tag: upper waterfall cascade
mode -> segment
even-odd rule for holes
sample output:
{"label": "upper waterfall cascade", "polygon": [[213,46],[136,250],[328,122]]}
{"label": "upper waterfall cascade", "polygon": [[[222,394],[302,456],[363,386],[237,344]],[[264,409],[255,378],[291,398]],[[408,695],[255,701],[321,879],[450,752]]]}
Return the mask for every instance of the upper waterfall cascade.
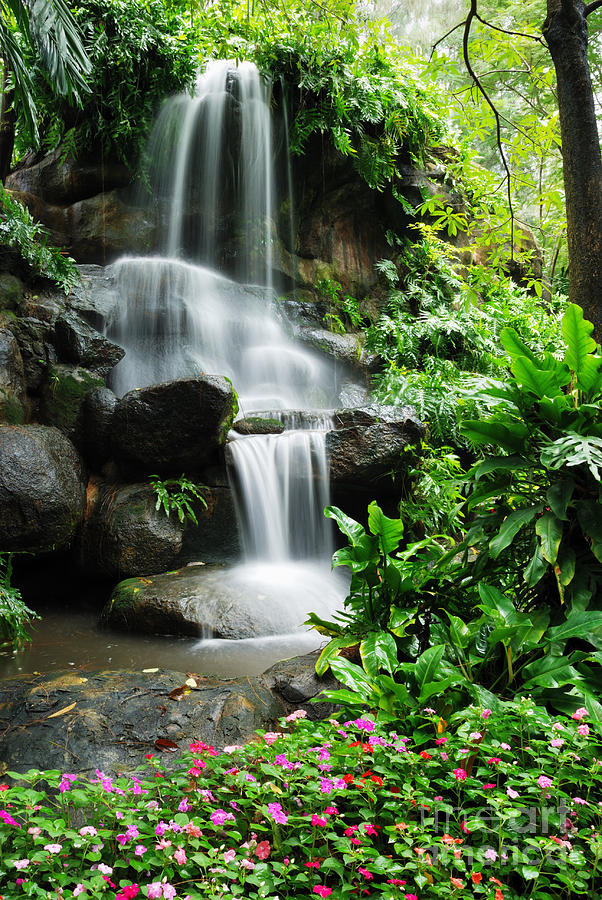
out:
{"label": "upper waterfall cascade", "polygon": [[[226,375],[237,391],[243,416],[259,410],[327,409],[336,403],[334,364],[293,340],[291,327],[278,308],[272,278],[275,245],[273,218],[281,200],[275,188],[270,90],[253,64],[216,60],[199,76],[194,97],[184,94],[168,100],[160,111],[148,148],[150,186],[163,223],[162,251],[157,256],[121,258],[111,268],[123,302],[109,333],[127,352],[114,371],[113,388],[119,395],[135,387],[202,373]],[[287,604],[299,602],[299,626],[312,608],[325,615],[340,601],[341,587],[330,573],[330,535],[322,513],[328,498],[328,477],[324,438],[330,419],[320,413],[309,430],[286,430],[282,436],[239,437],[230,442],[229,454],[245,557],[253,567],[252,590],[257,590],[258,601],[272,604],[285,594]],[[267,590],[259,585],[258,565],[263,566]],[[270,565],[279,567],[277,580],[266,570]],[[296,572],[282,573],[285,565],[297,566]]]}

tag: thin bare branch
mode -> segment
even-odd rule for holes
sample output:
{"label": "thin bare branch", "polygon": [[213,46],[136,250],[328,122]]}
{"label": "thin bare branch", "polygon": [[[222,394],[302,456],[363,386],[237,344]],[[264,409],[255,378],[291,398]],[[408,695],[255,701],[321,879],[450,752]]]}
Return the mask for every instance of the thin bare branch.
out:
{"label": "thin bare branch", "polygon": [[510,244],[511,262],[514,258],[514,212],[512,200],[512,176],[503,145],[500,115],[496,107],[472,66],[469,50],[469,39],[472,22],[478,16],[477,9],[477,0],[471,0],[470,10],[464,24],[463,41],[463,57],[468,73],[475,83],[494,115],[496,124],[496,139],[502,162],[507,178],[507,194],[511,225],[511,239]]}
{"label": "thin bare branch", "polygon": [[585,17],[586,17],[599,8],[602,7],[602,0],[591,0],[593,1],[586,5],[584,13]]}
{"label": "thin bare branch", "polygon": [[453,27],[440,38],[432,45],[429,60],[432,59],[435,50],[437,46],[441,43],[454,32],[465,25],[465,20],[464,20]]}
{"label": "thin bare branch", "polygon": [[491,23],[484,19],[475,11],[474,17],[484,25],[494,30],[508,35],[521,37],[533,40],[539,43],[543,43],[542,37],[539,35],[534,35],[527,33],[513,31],[504,29]]}

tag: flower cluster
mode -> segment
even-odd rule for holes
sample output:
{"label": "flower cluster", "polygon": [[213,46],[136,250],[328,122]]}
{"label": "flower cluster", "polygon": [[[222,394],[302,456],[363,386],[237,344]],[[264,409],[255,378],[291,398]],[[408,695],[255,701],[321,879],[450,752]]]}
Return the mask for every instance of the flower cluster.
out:
{"label": "flower cluster", "polygon": [[[150,898],[193,900],[209,897],[287,898],[372,896],[389,900],[428,900],[472,897],[507,900],[524,896],[562,898],[573,892],[596,897],[602,889],[597,863],[602,854],[599,831],[602,806],[597,794],[601,754],[597,727],[590,719],[587,734],[583,729],[587,709],[556,722],[527,700],[490,710],[473,709],[447,724],[431,709],[409,716],[402,725],[410,738],[368,716],[346,721],[309,722],[300,711],[281,721],[282,732],[263,733],[261,742],[219,750],[197,741],[171,771],[150,753],[143,769],[128,777],[98,773],[90,780],[57,771],[11,775],[19,782],[2,790],[0,829],[3,851],[0,874],[6,896],[106,897],[110,900]],[[55,786],[49,794],[40,789],[43,783]]]}

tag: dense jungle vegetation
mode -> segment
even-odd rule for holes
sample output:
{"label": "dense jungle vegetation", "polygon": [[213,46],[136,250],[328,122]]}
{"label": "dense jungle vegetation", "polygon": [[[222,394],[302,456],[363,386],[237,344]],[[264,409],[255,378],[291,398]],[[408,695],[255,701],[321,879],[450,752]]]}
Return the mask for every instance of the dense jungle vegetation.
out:
{"label": "dense jungle vegetation", "polygon": [[[602,67],[599,3],[493,0],[386,6],[331,0],[207,4],[162,0],[81,0],[69,14],[56,0],[23,5],[13,0],[3,4],[0,35],[6,78],[3,117],[14,125],[15,158],[37,145],[78,155],[98,147],[137,170],[151,119],[165,94],[192,87],[197,67],[212,57],[253,59],[291,103],[289,146],[299,156],[316,132],[353,163],[370,188],[391,194],[411,224],[403,234],[389,232],[390,255],[379,261],[378,315],[367,316],[368,299],[345,296],[333,283],[320,288],[332,300],[331,327],[358,331],[380,362],[372,386],[376,401],[414,405],[428,427],[422,453],[412,458],[408,483],[399,485],[399,518],[389,517],[373,502],[363,524],[329,506],[346,542],[332,563],[352,570],[351,592],[337,621],[311,620],[329,640],[316,666],[320,674],[330,667],[345,687],[332,695],[347,712],[331,726],[288,722],[293,733],[237,753],[231,766],[200,746],[158,797],[146,839],[162,838],[171,815],[175,837],[154,851],[126,852],[139,834],[125,799],[122,824],[106,822],[113,785],[73,786],[74,776],[51,772],[61,792],[60,803],[40,808],[35,776],[28,791],[11,788],[1,828],[26,896],[80,895],[168,897],[345,897],[356,893],[410,900],[457,896],[557,898],[600,895],[598,797],[602,692],[602,361],[598,313],[583,285],[586,246],[574,240],[576,191],[561,132],[564,97],[545,36],[560,13],[589,28],[588,60],[593,79],[592,110]],[[60,254],[40,245],[34,221],[4,194],[3,239],[28,255],[31,266],[68,286],[73,274]],[[413,207],[400,191],[402,163],[445,168],[444,187]],[[8,636],[23,641],[26,616],[10,583],[10,559],[0,571],[0,597]],[[184,786],[200,779],[208,763],[205,788],[219,795],[198,829]],[[73,806],[97,810],[86,834],[68,824],[68,791]],[[68,886],[60,855],[63,846],[82,868],[77,887]],[[545,831],[538,820],[528,835],[516,824],[527,807],[549,815]],[[26,826],[45,829],[46,846],[28,844]],[[448,815],[446,834],[436,836],[436,803]],[[325,763],[319,775],[308,761],[309,745]],[[41,51],[61,21],[53,53]],[[591,193],[602,214],[601,184]]]}

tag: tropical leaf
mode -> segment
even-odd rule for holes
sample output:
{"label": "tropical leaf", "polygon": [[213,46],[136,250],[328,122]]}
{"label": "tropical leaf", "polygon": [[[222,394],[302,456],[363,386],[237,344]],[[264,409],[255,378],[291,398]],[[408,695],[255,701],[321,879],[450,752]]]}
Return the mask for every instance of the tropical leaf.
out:
{"label": "tropical leaf", "polygon": [[476,420],[465,420],[460,427],[461,433],[475,444],[480,445],[498,445],[512,453],[522,450],[528,434],[527,426],[520,422],[515,422],[508,426],[494,419],[487,420],[483,419]]}
{"label": "tropical leaf", "polygon": [[363,669],[347,660],[337,657],[331,660],[330,667],[336,678],[348,688],[358,694],[366,701],[374,694],[374,684],[367,676]]}
{"label": "tropical leaf", "polygon": [[562,437],[548,444],[541,453],[540,458],[543,465],[553,470],[558,469],[562,466],[573,467],[579,465],[586,465],[596,480],[601,481],[600,470],[602,466],[602,438],[592,436],[582,435],[576,432],[569,431]]}
{"label": "tropical leaf", "polygon": [[553,397],[558,394],[562,386],[561,382],[556,371],[537,368],[529,359],[522,357],[518,357],[512,364],[511,369],[519,385],[525,390],[535,395],[539,400],[548,397]]}
{"label": "tropical leaf", "polygon": [[571,478],[564,478],[551,485],[546,494],[547,501],[553,513],[561,520],[567,520],[567,511],[568,505],[573,495],[575,487],[575,481]]}
{"label": "tropical leaf", "polygon": [[489,552],[494,559],[498,557],[502,551],[510,545],[519,531],[527,524],[531,522],[543,509],[543,504],[535,504],[537,505],[518,509],[508,515],[503,522],[498,533],[489,543]]}
{"label": "tropical leaf", "polygon": [[396,643],[394,637],[387,632],[380,632],[372,632],[360,643],[360,654],[365,671],[371,677],[376,677],[381,669],[385,669],[392,676],[398,664]]}
{"label": "tropical leaf", "polygon": [[414,671],[417,684],[420,689],[428,683],[436,680],[436,675],[440,668],[442,658],[445,652],[445,645],[436,645],[429,648],[420,656],[416,662]]}
{"label": "tropical leaf", "polygon": [[583,310],[574,303],[569,303],[561,322],[561,331],[567,346],[564,361],[575,374],[577,379],[577,386],[582,390],[589,392],[598,380],[602,359],[596,358],[591,355],[596,349],[596,341],[591,337],[594,327],[592,323],[584,319]]}
{"label": "tropical leaf", "polygon": [[551,511],[547,511],[536,521],[536,532],[540,539],[541,552],[543,556],[549,563],[554,564],[557,558],[563,531],[563,526],[561,521]]}
{"label": "tropical leaf", "polygon": [[375,501],[368,505],[368,520],[369,528],[372,534],[378,537],[382,552],[388,555],[397,549],[400,543],[404,533],[404,528],[403,521],[399,518],[395,519],[387,517]]}
{"label": "tropical leaf", "polygon": [[503,328],[500,334],[500,340],[505,350],[512,359],[516,359],[520,357],[524,357],[530,360],[534,365],[537,364],[537,358],[533,352],[528,348],[520,338],[517,332],[511,328]]}

